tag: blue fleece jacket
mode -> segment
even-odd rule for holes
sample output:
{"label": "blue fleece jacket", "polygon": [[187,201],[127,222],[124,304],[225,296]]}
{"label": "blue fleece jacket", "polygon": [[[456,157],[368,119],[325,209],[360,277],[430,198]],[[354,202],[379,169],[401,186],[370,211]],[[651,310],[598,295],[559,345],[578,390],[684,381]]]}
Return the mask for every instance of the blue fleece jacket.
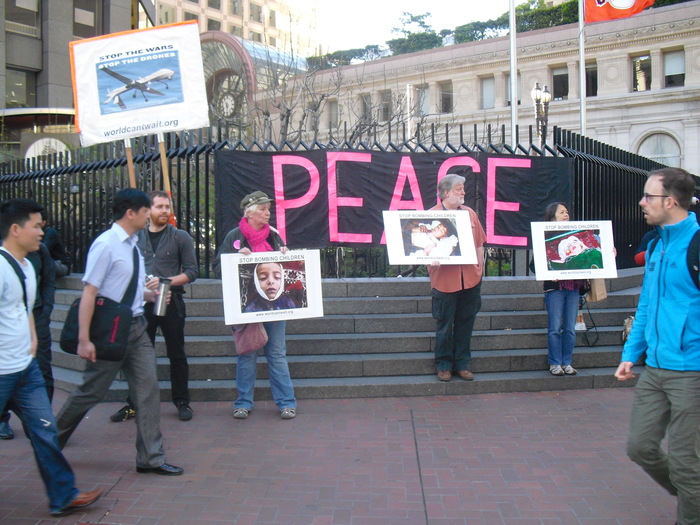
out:
{"label": "blue fleece jacket", "polygon": [[647,259],[641,295],[632,330],[623,350],[622,361],[636,362],[646,349],[646,364],[658,368],[680,371],[700,371],[700,291],[692,281],[686,262],[687,249],[693,235],[699,227],[694,213],[689,212],[689,216],[681,222],[661,228],[657,227],[660,237],[651,257]]}

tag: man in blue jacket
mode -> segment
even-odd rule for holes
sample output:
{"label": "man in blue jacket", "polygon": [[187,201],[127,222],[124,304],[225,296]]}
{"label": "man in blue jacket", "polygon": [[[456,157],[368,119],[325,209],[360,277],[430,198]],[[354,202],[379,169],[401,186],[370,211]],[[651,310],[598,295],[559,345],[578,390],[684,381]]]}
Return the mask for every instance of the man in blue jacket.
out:
{"label": "man in blue jacket", "polygon": [[[695,214],[689,211],[695,184],[689,173],[679,168],[665,168],[650,173],[640,204],[648,224],[656,227],[660,237],[659,244],[648,259],[641,295],[632,330],[623,350],[621,361],[615,375],[621,382],[634,377],[632,367],[646,351],[646,367],[636,386],[627,447],[628,456],[645,470],[647,474],[671,494],[677,496],[677,523],[681,525],[700,524],[700,291],[692,280],[686,261],[688,246],[694,234],[699,229]],[[661,443],[666,434],[668,438],[668,453],[662,449]]]}

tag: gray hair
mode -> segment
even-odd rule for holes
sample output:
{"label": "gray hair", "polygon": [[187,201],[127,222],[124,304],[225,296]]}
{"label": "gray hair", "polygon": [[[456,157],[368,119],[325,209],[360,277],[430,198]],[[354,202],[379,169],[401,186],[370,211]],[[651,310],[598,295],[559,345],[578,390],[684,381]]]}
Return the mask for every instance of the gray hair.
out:
{"label": "gray hair", "polygon": [[452,189],[458,184],[464,184],[466,180],[465,177],[455,174],[449,174],[442,178],[438,184],[438,196],[440,200],[443,200]]}
{"label": "gray hair", "polygon": [[245,206],[244,213],[244,217],[248,217],[249,212],[252,213],[256,212],[261,205],[262,204],[253,204],[246,207]]}

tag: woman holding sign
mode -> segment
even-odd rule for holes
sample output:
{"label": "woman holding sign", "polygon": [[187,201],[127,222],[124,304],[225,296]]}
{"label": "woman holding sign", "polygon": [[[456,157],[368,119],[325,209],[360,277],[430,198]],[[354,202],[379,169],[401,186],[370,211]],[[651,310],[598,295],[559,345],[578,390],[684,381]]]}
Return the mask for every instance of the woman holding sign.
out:
{"label": "woman holding sign", "polygon": [[[585,294],[589,288],[588,280],[558,280],[556,281],[544,281],[545,303],[548,314],[548,361],[550,368],[550,373],[557,376],[574,375],[578,372],[572,365],[572,356],[576,339],[575,327],[580,295]],[[570,221],[569,213],[565,203],[557,202],[550,205],[546,208],[543,221]],[[572,243],[570,244],[561,248],[573,253],[581,248]]]}
{"label": "woman holding sign", "polygon": [[[279,251],[286,254],[287,247],[277,231],[269,225],[271,199],[261,191],[255,191],[244,198],[240,205],[244,215],[237,227],[227,234],[221,246],[214,265],[214,272],[220,275],[220,255],[226,253],[238,253],[249,255],[254,252]],[[271,321],[262,323],[268,336],[268,341],[263,350],[268,364],[270,385],[272,397],[280,411],[282,419],[293,419],[296,414],[296,400],[287,362],[285,334],[286,321]],[[257,351],[248,354],[237,356],[237,370],[236,385],[238,396],[234,404],[233,418],[246,419],[253,408],[253,395],[256,376]],[[275,264],[260,264],[256,269],[256,278],[261,284],[260,292],[271,295],[265,299],[277,298],[277,291],[281,288],[281,284],[274,285],[274,272],[269,271]],[[269,279],[262,274],[270,274]]]}

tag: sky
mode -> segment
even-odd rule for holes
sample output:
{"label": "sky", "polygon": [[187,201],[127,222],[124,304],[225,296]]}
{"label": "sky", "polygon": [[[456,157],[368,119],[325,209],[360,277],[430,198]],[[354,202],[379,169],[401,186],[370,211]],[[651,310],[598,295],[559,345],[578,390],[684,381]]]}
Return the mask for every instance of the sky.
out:
{"label": "sky", "polygon": [[[373,44],[384,45],[385,41],[402,36],[391,32],[392,28],[401,26],[400,19],[404,11],[417,16],[428,12],[432,15],[426,20],[437,33],[442,29],[453,29],[457,26],[476,21],[483,21],[495,18],[509,11],[509,0],[463,0],[459,2],[452,0],[432,0],[427,2],[423,0],[354,0],[349,3],[321,0],[318,4],[318,12],[319,42],[326,52],[364,47]],[[524,1],[518,0],[516,5]]]}

